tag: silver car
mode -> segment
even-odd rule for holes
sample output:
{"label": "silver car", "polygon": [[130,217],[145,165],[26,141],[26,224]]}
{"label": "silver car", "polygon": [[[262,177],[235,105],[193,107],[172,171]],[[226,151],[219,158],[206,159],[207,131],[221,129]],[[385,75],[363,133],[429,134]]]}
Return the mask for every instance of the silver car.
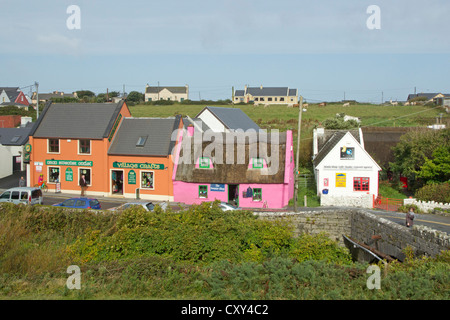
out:
{"label": "silver car", "polygon": [[7,190],[3,192],[0,196],[0,202],[8,202],[16,204],[28,204],[32,205],[37,204],[43,204],[43,195],[41,189],[32,187],[16,187]]}
{"label": "silver car", "polygon": [[133,206],[140,206],[144,208],[145,210],[149,211],[153,211],[153,210],[157,204],[158,205],[164,210],[168,207],[168,204],[165,202],[160,203],[146,202],[130,202],[121,205],[117,207],[111,208],[108,210],[115,211],[122,211]]}

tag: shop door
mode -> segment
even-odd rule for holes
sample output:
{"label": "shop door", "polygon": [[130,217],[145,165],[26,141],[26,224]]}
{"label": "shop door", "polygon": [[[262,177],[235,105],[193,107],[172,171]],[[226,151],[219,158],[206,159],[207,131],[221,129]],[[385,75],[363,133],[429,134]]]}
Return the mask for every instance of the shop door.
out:
{"label": "shop door", "polygon": [[111,179],[112,189],[112,193],[115,194],[123,194],[123,171],[113,170],[112,173]]}
{"label": "shop door", "polygon": [[237,206],[239,206],[239,185],[229,184],[228,187],[228,202]]}

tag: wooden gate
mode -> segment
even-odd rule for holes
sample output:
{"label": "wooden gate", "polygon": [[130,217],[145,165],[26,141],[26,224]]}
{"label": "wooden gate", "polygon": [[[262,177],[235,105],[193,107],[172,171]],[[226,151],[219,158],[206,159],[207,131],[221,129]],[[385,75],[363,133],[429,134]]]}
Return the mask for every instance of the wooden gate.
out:
{"label": "wooden gate", "polygon": [[403,205],[403,200],[401,199],[386,198],[381,196],[376,197],[378,198],[374,198],[373,204],[373,208],[384,209],[382,210],[393,211],[398,211],[398,208]]}

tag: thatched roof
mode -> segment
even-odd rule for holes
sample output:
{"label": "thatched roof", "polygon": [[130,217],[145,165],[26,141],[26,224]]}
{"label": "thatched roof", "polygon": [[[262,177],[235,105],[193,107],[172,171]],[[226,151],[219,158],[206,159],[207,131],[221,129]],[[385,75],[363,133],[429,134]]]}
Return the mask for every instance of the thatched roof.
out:
{"label": "thatched roof", "polygon": [[[224,183],[228,184],[251,183],[269,183],[273,184],[284,183],[285,160],[286,148],[286,132],[280,133],[278,137],[268,135],[255,135],[247,136],[244,141],[245,133],[212,133],[212,139],[205,136],[196,140],[195,137],[184,137],[178,166],[175,179],[179,181],[202,183]],[[195,164],[200,156],[205,156],[212,160],[213,168],[209,169],[205,169],[195,168]],[[268,168],[260,169],[253,169],[251,165],[249,166],[251,159],[256,157],[265,159]],[[217,141],[225,141],[221,144]],[[195,140],[199,142],[198,144],[194,143]]]}

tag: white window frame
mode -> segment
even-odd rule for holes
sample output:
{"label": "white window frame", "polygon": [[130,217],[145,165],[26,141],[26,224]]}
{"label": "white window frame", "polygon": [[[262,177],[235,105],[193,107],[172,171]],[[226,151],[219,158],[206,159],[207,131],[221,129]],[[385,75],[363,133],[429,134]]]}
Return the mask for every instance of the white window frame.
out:
{"label": "white window frame", "polygon": [[47,183],[50,184],[56,184],[56,182],[50,182],[50,168],[58,168],[59,172],[59,182],[61,182],[61,167],[59,166],[47,166]]}
{"label": "white window frame", "polygon": [[79,182],[82,175],[83,174],[79,171],[83,169],[90,170],[90,184],[87,184],[88,187],[92,186],[93,176],[92,171],[92,167],[78,167],[78,177],[77,182],[78,186],[80,186]]}
{"label": "white window frame", "polygon": [[[92,140],[90,139],[78,139],[77,142],[77,154],[80,155],[91,155],[92,153]],[[89,142],[89,151],[91,152],[87,153],[80,153],[80,140],[88,140]]]}
{"label": "white window frame", "polygon": [[[155,171],[151,170],[140,170],[139,173],[139,189],[146,190],[155,190],[156,180]],[[142,174],[144,173],[152,173],[153,175],[153,186],[152,188],[144,187],[142,185]]]}

